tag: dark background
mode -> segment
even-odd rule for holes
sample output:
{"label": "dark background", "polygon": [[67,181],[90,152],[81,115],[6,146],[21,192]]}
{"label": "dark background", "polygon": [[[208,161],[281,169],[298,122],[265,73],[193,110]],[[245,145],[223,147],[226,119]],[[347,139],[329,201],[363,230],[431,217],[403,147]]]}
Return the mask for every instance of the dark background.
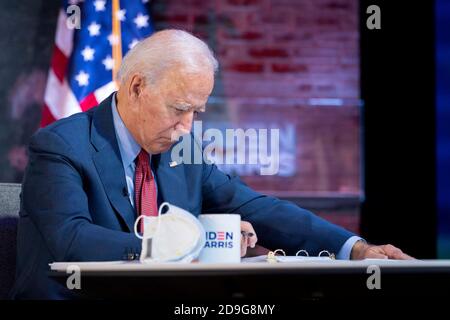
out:
{"label": "dark background", "polygon": [[435,9],[436,15],[436,75],[437,111],[436,116],[437,122],[436,126],[437,138],[437,165],[438,207],[438,224],[439,228],[438,233],[438,257],[443,258],[450,259],[450,156],[450,58],[450,1],[446,0],[437,0]]}
{"label": "dark background", "polygon": [[361,92],[364,103],[364,149],[365,199],[362,206],[362,234],[368,239],[376,243],[393,243],[412,255],[421,258],[436,258],[437,209],[436,204],[435,101],[435,57],[434,1],[362,1],[361,16],[365,16],[363,11],[368,5],[376,4],[382,8],[382,30],[369,30],[364,27],[366,21],[361,21]]}

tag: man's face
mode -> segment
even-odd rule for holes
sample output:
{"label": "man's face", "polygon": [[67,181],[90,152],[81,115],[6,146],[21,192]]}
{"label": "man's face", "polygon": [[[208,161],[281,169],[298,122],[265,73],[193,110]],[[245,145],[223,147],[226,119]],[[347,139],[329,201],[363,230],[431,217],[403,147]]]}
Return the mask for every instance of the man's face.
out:
{"label": "man's face", "polygon": [[[178,137],[189,132],[191,130],[193,119],[198,112],[204,112],[207,100],[213,88],[214,80],[213,72],[208,70],[204,72],[192,74],[183,73],[181,70],[174,68],[165,73],[163,77],[158,80],[156,84],[146,84],[140,92],[129,99],[133,115],[132,117],[133,121],[128,125],[131,132],[139,144],[149,153],[156,154],[167,151],[174,143],[178,141]],[[133,92],[133,79],[131,82],[131,92]]]}

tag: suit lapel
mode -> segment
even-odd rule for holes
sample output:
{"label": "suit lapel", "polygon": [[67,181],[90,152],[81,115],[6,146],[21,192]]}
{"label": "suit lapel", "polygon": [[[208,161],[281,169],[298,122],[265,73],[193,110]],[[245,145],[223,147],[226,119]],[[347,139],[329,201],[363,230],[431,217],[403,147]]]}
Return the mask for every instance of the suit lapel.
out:
{"label": "suit lapel", "polygon": [[132,231],[135,219],[135,211],[130,202],[127,195],[123,193],[127,188],[123,166],[114,127],[111,107],[112,95],[102,102],[94,113],[91,128],[91,141],[97,151],[93,156],[93,160],[109,200],[124,221],[128,228],[128,231]]}
{"label": "suit lapel", "polygon": [[170,151],[155,156],[155,163],[156,177],[158,184],[158,193],[163,201],[170,203],[186,210],[190,210],[189,205],[188,193],[186,192],[187,188],[185,174],[183,165],[172,167],[168,164],[171,162],[171,151]]}

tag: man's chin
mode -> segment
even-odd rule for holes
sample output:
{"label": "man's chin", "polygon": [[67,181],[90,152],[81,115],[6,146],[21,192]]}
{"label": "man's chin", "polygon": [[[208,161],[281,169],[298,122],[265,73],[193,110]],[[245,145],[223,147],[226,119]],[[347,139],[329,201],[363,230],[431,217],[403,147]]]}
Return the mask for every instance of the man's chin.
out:
{"label": "man's chin", "polygon": [[152,151],[152,154],[158,154],[166,152],[171,148],[174,143],[169,141],[170,142],[163,142],[159,144],[155,147],[155,151]]}

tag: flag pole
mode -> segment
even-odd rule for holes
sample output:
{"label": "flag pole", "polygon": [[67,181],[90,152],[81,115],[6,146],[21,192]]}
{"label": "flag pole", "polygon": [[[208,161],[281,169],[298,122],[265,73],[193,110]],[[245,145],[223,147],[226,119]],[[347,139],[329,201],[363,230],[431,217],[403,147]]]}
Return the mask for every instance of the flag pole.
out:
{"label": "flag pole", "polygon": [[121,26],[118,13],[120,10],[120,0],[112,0],[112,33],[113,37],[112,46],[112,55],[114,63],[113,66],[113,80],[116,84],[116,87],[118,87],[117,78],[117,74],[121,63],[122,57],[122,51],[121,30]]}

